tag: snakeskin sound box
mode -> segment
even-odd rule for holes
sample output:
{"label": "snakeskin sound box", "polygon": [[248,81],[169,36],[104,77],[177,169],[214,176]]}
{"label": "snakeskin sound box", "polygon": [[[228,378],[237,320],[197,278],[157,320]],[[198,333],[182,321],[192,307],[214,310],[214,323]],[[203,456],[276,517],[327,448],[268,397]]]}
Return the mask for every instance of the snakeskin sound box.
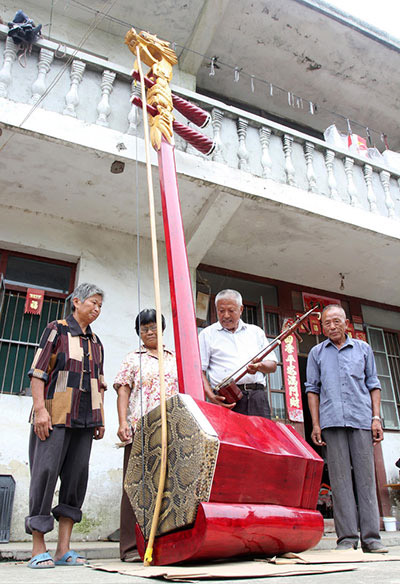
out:
{"label": "snakeskin sound box", "polygon": [[[221,530],[228,507],[232,516],[229,522],[231,556],[243,553],[281,553],[285,551],[302,551],[316,544],[322,535],[323,525],[322,516],[315,511],[322,472],[323,462],[315,452],[291,427],[262,418],[239,415],[219,406],[195,399],[188,395],[179,394],[167,400],[168,430],[168,470],[156,540],[154,561],[157,565],[190,559],[220,557],[220,539],[227,537]],[[158,485],[161,448],[161,432],[160,407],[143,417],[143,457],[142,452],[142,431],[140,423],[136,431],[124,486],[138,520],[138,546],[140,551],[149,535]],[[257,541],[257,550],[252,550],[251,541]],[[241,536],[235,536],[235,521]]]}

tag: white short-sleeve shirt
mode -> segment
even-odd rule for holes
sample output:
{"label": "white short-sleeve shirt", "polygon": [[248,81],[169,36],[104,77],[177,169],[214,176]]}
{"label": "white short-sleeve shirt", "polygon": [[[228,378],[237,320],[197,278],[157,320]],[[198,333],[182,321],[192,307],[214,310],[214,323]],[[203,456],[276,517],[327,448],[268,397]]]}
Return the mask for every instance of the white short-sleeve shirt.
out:
{"label": "white short-sleeve shirt", "polygon": [[[245,323],[240,319],[237,329],[233,332],[224,329],[219,322],[214,323],[201,331],[199,337],[199,342],[202,368],[208,375],[212,387],[214,387],[224,379],[233,373],[242,365],[251,359],[260,351],[267,346],[269,342],[261,328],[255,325]],[[247,374],[240,379],[239,383],[258,383],[266,386],[265,376],[262,372],[258,372],[254,375]],[[271,352],[265,357],[265,361],[277,361],[275,353]]]}

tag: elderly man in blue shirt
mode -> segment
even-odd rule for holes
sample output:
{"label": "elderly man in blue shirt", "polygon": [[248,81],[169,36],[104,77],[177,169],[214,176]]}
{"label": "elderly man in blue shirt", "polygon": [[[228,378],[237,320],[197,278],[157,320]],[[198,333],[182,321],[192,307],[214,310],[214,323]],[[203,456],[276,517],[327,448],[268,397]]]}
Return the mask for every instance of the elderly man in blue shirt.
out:
{"label": "elderly man in blue shirt", "polygon": [[[373,445],[383,440],[383,431],[380,416],[380,396],[381,388],[377,375],[373,353],[369,345],[363,341],[349,338],[346,333],[347,321],[343,308],[338,305],[329,305],[323,310],[322,317],[323,332],[328,339],[312,348],[308,356],[306,389],[313,426],[311,437],[317,446],[326,446],[326,455],[333,499],[334,518],[338,550],[356,549],[358,544],[358,523],[360,527],[361,546],[364,552],[383,553],[388,551],[382,544],[379,533],[379,513],[376,492],[373,451]],[[354,475],[354,489],[351,471],[353,467]]]}

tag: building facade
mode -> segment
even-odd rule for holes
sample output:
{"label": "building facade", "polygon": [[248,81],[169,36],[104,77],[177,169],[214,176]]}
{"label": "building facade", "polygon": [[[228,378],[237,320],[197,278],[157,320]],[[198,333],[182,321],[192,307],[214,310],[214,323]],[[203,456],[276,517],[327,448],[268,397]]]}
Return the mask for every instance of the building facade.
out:
{"label": "building facade", "polygon": [[[378,147],[382,128],[394,150],[400,148],[395,122],[397,113],[390,87],[391,74],[398,71],[399,43],[320,2],[294,0],[194,2],[165,2],[165,12],[138,2],[97,2],[98,6],[70,0],[55,5],[50,24],[21,67],[17,46],[7,36],[8,26],[0,24],[0,378],[1,405],[0,474],[11,475],[17,480],[11,534],[12,539],[24,539],[23,519],[27,511],[29,386],[26,374],[43,325],[68,311],[68,297],[77,283],[92,280],[106,291],[102,314],[94,326],[106,349],[105,373],[110,389],[122,357],[138,343],[133,324],[138,308],[154,306],[142,115],[130,101],[139,91],[131,76],[133,58],[122,42],[129,23],[175,42],[180,61],[173,79],[173,92],[210,112],[211,122],[203,131],[216,142],[212,156],[204,157],[177,135],[176,161],[189,264],[196,298],[202,293],[209,301],[208,313],[198,314],[199,327],[215,319],[212,299],[221,288],[232,287],[243,293],[246,320],[262,325],[270,338],[278,334],[284,320],[303,312],[306,295],[328,297],[341,302],[356,332],[365,334],[375,353],[380,378],[385,440],[376,450],[381,514],[389,514],[391,502],[385,484],[395,479],[400,440],[400,332],[399,269],[400,174],[381,157],[369,158],[362,152],[323,141],[323,130],[334,122],[344,125],[336,111],[368,128]],[[106,437],[94,446],[83,522],[75,529],[75,538],[104,538],[117,528],[122,464],[121,452],[115,448],[117,426],[116,397],[111,388],[105,397]],[[167,318],[166,345],[174,347],[160,200],[156,204],[163,310]],[[268,380],[273,417],[291,423],[282,364]],[[307,353],[322,337],[317,329],[298,346],[298,371],[303,382]],[[28,288],[45,290],[41,316],[24,313]],[[37,23],[49,24],[49,2],[25,2],[24,10]],[[294,422],[306,438],[310,433],[310,418],[303,398],[304,423]],[[13,20],[15,6],[3,1],[2,21]],[[157,160],[152,153],[153,179],[157,186]],[[379,89],[373,90],[372,79],[379,79]],[[362,135],[363,131],[352,122],[354,133]]]}

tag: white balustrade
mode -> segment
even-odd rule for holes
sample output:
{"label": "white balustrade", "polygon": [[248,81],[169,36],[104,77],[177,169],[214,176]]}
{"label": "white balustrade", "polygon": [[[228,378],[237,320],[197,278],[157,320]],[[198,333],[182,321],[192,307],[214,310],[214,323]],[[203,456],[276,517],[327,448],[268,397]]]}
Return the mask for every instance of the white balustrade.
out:
{"label": "white balustrade", "polygon": [[313,143],[306,141],[304,147],[304,151],[306,162],[306,172],[308,184],[308,190],[312,192],[317,193],[318,192],[317,183],[313,162],[314,152],[315,147]]}
{"label": "white balustrade", "polygon": [[17,48],[14,42],[11,37],[6,37],[5,49],[4,52],[3,65],[0,71],[0,97],[6,98],[8,96],[8,92],[11,81],[11,76],[12,66],[17,56]]}
{"label": "white balustrade", "polygon": [[223,154],[223,146],[221,138],[221,129],[224,115],[222,111],[217,108],[213,108],[212,111],[211,118],[213,130],[213,139],[215,144],[215,148],[212,157],[214,161],[218,162],[225,163],[225,160]]}
{"label": "white balustrade", "polygon": [[130,135],[136,135],[139,123],[140,113],[140,108],[134,104],[133,105],[132,100],[136,97],[141,97],[141,89],[139,84],[135,80],[131,82],[131,91],[130,98],[132,104],[128,115],[128,119],[129,125],[126,133]]}
{"label": "white balustrade", "polygon": [[269,150],[272,130],[264,126],[259,127],[259,137],[261,145],[262,153],[261,157],[262,173],[262,178],[270,178],[272,173],[272,161]]}
{"label": "white balustrade", "polygon": [[246,146],[246,140],[248,124],[248,121],[243,118],[239,118],[237,121],[237,129],[239,144],[237,154],[239,161],[238,160],[239,169],[246,171],[249,171],[249,153]]}
{"label": "white balustrade", "polygon": [[105,69],[102,76],[101,87],[102,94],[101,99],[97,107],[98,117],[95,124],[108,127],[108,117],[111,111],[111,107],[109,101],[110,95],[112,91],[114,80],[115,82],[116,73]]}
{"label": "white balustrade", "polygon": [[350,205],[357,207],[361,207],[360,201],[357,194],[357,190],[354,182],[353,171],[354,159],[350,157],[345,157],[344,167],[347,179],[347,190],[349,197],[350,201]]}
{"label": "white balustrade", "polygon": [[285,159],[285,165],[286,179],[287,183],[291,186],[296,186],[295,175],[295,169],[292,162],[292,151],[293,137],[287,134],[284,134],[283,139],[283,147]]}
{"label": "white balustrade", "polygon": [[37,103],[42,96],[46,90],[46,76],[49,71],[54,58],[54,52],[44,48],[40,50],[38,65],[38,75],[35,81],[32,86],[32,96],[30,101],[33,104]]}
{"label": "white balustrade", "polygon": [[338,192],[336,180],[334,172],[334,168],[335,152],[329,149],[325,154],[325,162],[327,171],[329,192],[330,197],[334,200],[341,201],[341,198]]}
{"label": "white balustrade", "polygon": [[395,209],[393,200],[391,195],[390,188],[390,172],[382,170],[380,173],[380,177],[383,189],[385,196],[385,204],[388,214],[389,219],[395,217]]}
{"label": "white balustrade", "polygon": [[363,169],[364,177],[367,188],[367,198],[369,205],[369,210],[374,213],[376,213],[378,209],[377,208],[377,201],[375,193],[373,187],[372,183],[373,169],[370,164],[365,164]]}
{"label": "white balustrade", "polygon": [[[396,173],[391,173],[376,160],[366,161],[354,154],[347,155],[322,141],[272,121],[196,94],[196,102],[206,110],[211,112],[212,134],[215,144],[212,160],[249,172],[256,172],[257,162],[251,160],[250,152],[260,150],[261,177],[268,179],[279,176],[282,153],[284,157],[285,182],[293,187],[301,183],[311,193],[325,192],[322,186],[327,180],[329,198],[343,202],[344,197],[352,207],[364,207],[373,213],[382,213],[384,207],[388,217],[395,218],[396,212],[395,201],[400,200],[400,176]],[[127,135],[138,135],[138,127],[142,122],[141,110],[131,103],[128,98],[140,97],[140,85],[133,82],[128,70],[81,52],[79,60],[73,60],[70,72],[70,83],[63,113],[86,121],[95,119],[98,125],[120,129],[125,115]],[[27,68],[31,67],[30,74],[25,76],[14,66],[18,50],[14,42],[0,30],[0,37],[4,43],[3,61],[0,70],[0,97],[8,98],[14,75],[12,101],[26,103],[27,88],[23,80],[33,79],[30,102],[35,105],[47,91],[49,70],[54,67],[55,45],[44,38],[34,46],[32,55],[27,62]],[[101,88],[101,97],[97,103],[93,103],[90,93],[79,91],[86,66],[90,71],[90,79]],[[233,142],[226,153],[222,137],[226,128],[226,135],[230,135],[232,121],[236,124],[238,143]],[[176,143],[178,148],[193,156],[201,156],[198,151],[184,141],[177,138]],[[114,96],[119,115],[111,116],[111,97],[117,77],[120,83],[118,95]],[[189,100],[193,99],[193,94],[182,88],[175,88],[176,93]],[[61,84],[52,89],[52,100],[60,99]],[[365,186],[355,181],[362,170]],[[64,53],[68,56],[73,55],[73,50],[67,46]],[[302,148],[293,148],[294,139]],[[37,67],[36,76],[32,68]],[[82,107],[77,111],[81,99]],[[382,187],[378,186],[378,175]],[[122,99],[123,91],[127,96]]]}
{"label": "white balustrade", "polygon": [[69,115],[73,117],[77,117],[76,109],[79,103],[79,99],[78,88],[82,80],[84,71],[85,69],[85,65],[82,61],[74,60],[72,64],[70,77],[71,81],[70,89],[65,98],[66,106],[63,111],[63,115]]}

